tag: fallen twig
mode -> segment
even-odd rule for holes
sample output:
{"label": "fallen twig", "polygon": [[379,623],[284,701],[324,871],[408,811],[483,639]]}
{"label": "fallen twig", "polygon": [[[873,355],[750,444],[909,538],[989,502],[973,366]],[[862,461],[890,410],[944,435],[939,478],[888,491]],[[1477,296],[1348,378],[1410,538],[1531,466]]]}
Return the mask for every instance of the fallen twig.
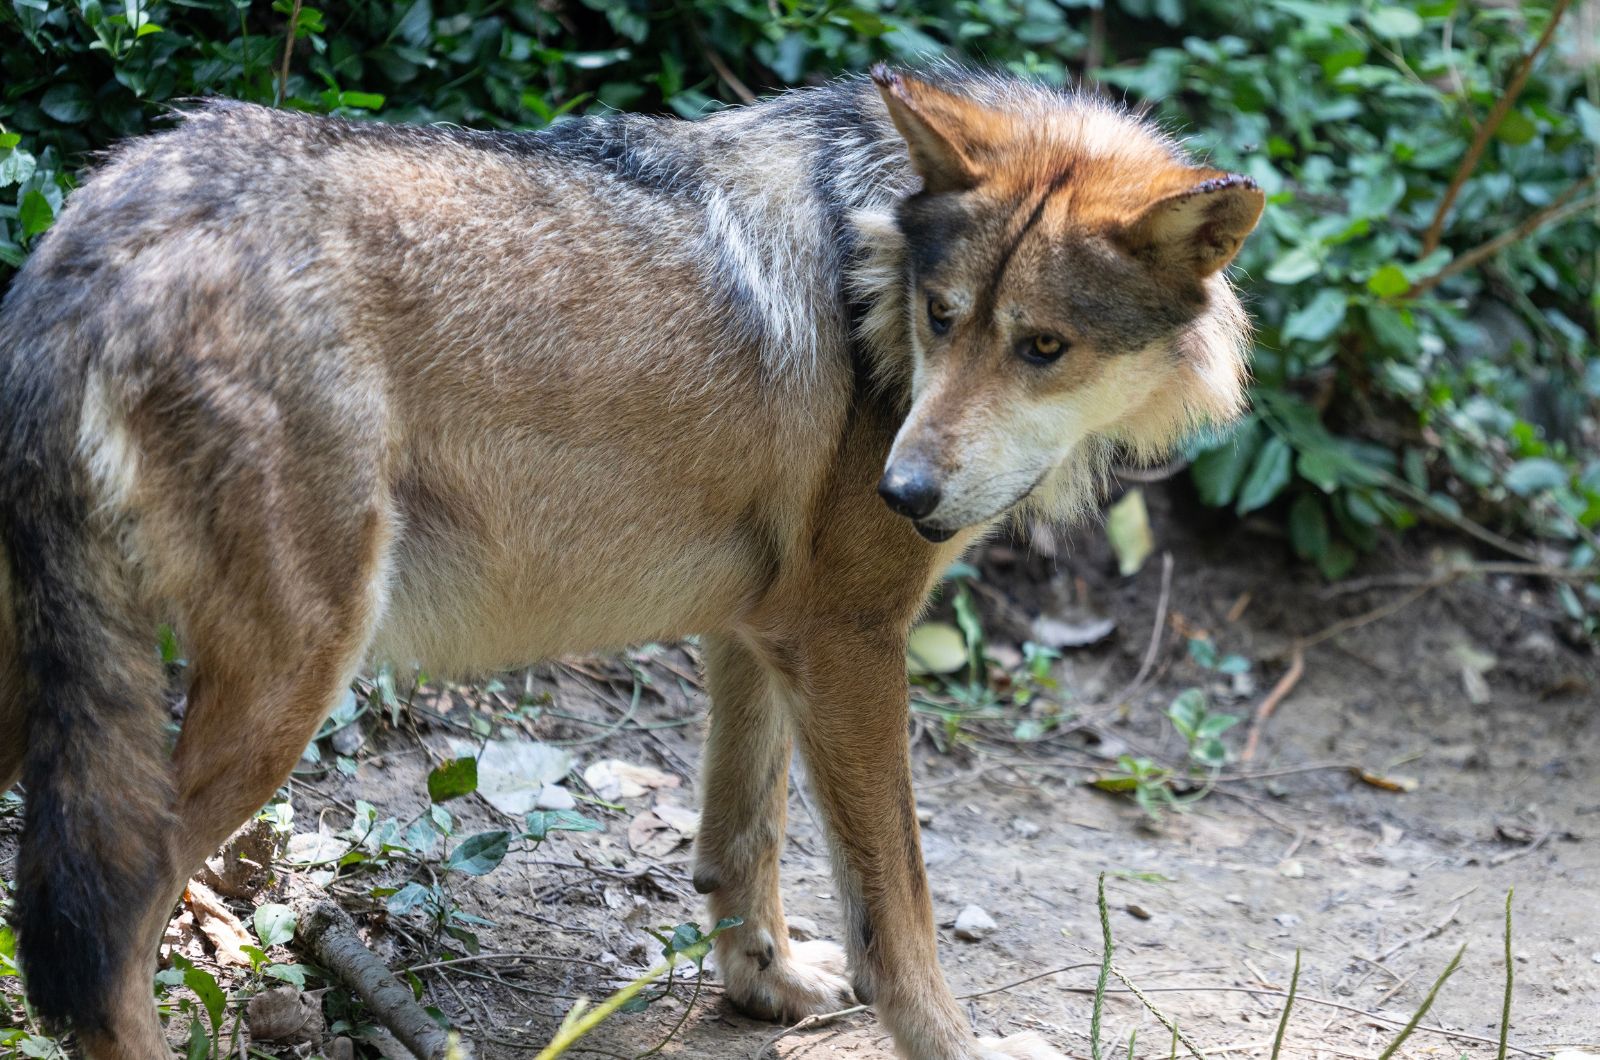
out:
{"label": "fallen twig", "polygon": [[296,939],[300,947],[360,997],[380,1023],[421,1060],[455,1060],[468,1054],[458,1037],[443,1030],[415,999],[410,988],[398,981],[383,962],[362,943],[353,920],[338,904],[314,895],[296,904]]}
{"label": "fallen twig", "polygon": [[1255,710],[1241,755],[1241,761],[1247,762],[1253,759],[1262,730],[1277,708],[1297,684],[1304,672],[1304,654],[1302,644],[1295,642],[1290,666]]}

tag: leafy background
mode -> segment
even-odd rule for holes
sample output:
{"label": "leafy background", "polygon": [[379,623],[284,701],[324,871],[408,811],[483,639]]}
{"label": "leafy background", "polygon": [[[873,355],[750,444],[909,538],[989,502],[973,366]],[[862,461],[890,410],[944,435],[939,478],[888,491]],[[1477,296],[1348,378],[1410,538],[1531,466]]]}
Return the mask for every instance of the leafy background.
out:
{"label": "leafy background", "polygon": [[[1078,80],[1147,105],[1216,164],[1254,175],[1271,194],[1265,222],[1238,261],[1258,326],[1253,416],[1229,438],[1199,441],[1189,454],[1194,485],[1205,503],[1282,522],[1293,550],[1329,578],[1342,577],[1383,534],[1426,521],[1463,528],[1492,547],[1547,566],[1595,568],[1600,520],[1600,291],[1600,8],[1593,4],[1410,0],[940,0],[936,3],[640,0],[355,0],[324,9],[281,0],[6,0],[0,18],[0,285],[49,226],[94,151],[153,126],[177,99],[210,93],[324,113],[535,130],[565,115],[614,108],[695,116],[721,105],[862,68],[878,58],[913,62],[941,52],[1004,66],[1060,84]],[[1558,591],[1571,617],[1595,632],[1600,582],[1569,576]]]}

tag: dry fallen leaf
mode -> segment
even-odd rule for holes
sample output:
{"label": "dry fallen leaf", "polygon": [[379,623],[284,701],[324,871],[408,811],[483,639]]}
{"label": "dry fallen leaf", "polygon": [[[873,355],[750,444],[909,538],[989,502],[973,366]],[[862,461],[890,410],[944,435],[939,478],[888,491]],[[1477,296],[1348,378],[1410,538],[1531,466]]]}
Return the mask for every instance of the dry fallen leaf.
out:
{"label": "dry fallen leaf", "polygon": [[628,838],[630,849],[642,856],[659,859],[670,854],[693,839],[698,830],[700,817],[698,813],[670,803],[661,803],[654,808],[638,814],[629,825]]}
{"label": "dry fallen leaf", "polygon": [[1155,548],[1142,489],[1131,489],[1107,510],[1106,535],[1116,555],[1120,574],[1126,577],[1138,572]]}
{"label": "dry fallen leaf", "polygon": [[925,622],[912,629],[907,645],[908,669],[912,675],[949,674],[961,670],[968,662],[967,646],[961,632],[947,622]]}
{"label": "dry fallen leaf", "polygon": [[1354,768],[1350,771],[1361,781],[1379,789],[1392,792],[1403,793],[1414,791],[1419,787],[1419,782],[1416,778],[1404,776],[1386,776],[1374,773],[1364,769]]}
{"label": "dry fallen leaf", "polygon": [[251,1037],[259,1040],[309,1042],[320,1046],[322,1032],[325,1026],[320,1001],[320,994],[308,994],[292,986],[284,986],[267,990],[251,998],[247,1005],[247,1019]]}
{"label": "dry fallen leaf", "polygon": [[612,759],[596,762],[586,768],[583,775],[585,783],[601,798],[610,801],[620,798],[633,798],[641,796],[651,789],[676,788],[681,784],[680,778],[660,770]]}
{"label": "dry fallen leaf", "polygon": [[251,962],[242,947],[255,945],[256,941],[236,915],[231,912],[217,895],[202,883],[192,879],[186,888],[184,899],[194,916],[196,925],[213,947],[219,963],[250,968]]}

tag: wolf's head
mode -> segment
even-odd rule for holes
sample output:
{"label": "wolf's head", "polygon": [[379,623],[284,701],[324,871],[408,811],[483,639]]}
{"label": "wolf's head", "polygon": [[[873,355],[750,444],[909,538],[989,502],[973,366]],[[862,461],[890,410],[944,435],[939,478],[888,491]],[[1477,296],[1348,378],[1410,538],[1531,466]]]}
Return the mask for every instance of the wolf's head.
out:
{"label": "wolf's head", "polygon": [[886,501],[934,541],[1027,503],[1051,515],[1072,516],[1092,501],[1109,456],[1120,447],[1142,460],[1160,456],[1197,424],[1230,420],[1242,408],[1248,321],[1223,272],[1262,213],[1265,196],[1250,178],[1194,165],[1153,125],[1113,105],[1018,82],[972,76],[923,78],[879,67],[872,74],[922,185],[889,213],[856,217],[870,253],[855,278],[858,287],[877,289],[864,328],[883,372],[909,389],[911,408],[895,440],[879,488]]}

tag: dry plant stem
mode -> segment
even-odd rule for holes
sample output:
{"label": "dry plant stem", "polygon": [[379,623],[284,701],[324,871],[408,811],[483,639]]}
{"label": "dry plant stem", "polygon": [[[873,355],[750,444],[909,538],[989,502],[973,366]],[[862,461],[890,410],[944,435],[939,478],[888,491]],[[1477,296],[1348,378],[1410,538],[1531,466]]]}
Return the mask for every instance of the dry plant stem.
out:
{"label": "dry plant stem", "polygon": [[1297,642],[1294,647],[1290,666],[1258,706],[1254,714],[1241,755],[1241,761],[1248,762],[1254,758],[1262,730],[1277,708],[1297,684],[1304,672],[1304,654],[1302,645]]}
{"label": "dry plant stem", "polygon": [[1198,1060],[1206,1060],[1205,1056],[1186,1035],[1180,1031],[1177,1024],[1157,1008],[1152,1001],[1117,968],[1113,965],[1110,970],[1138,1000],[1144,1005],[1147,1010],[1183,1044],[1190,1054]]}
{"label": "dry plant stem", "polygon": [[1572,0],[1557,0],[1544,30],[1534,47],[1523,56],[1509,79],[1505,90],[1481,125],[1451,180],[1422,241],[1422,256],[1426,257],[1438,248],[1447,217],[1465,182],[1475,169],[1488,142],[1520,94],[1538,57],[1549,45],[1562,18]]}
{"label": "dry plant stem", "polygon": [[444,1060],[450,1053],[450,1037],[416,1001],[410,988],[398,981],[389,970],[362,942],[353,919],[333,902],[315,897],[296,904],[296,940],[303,950],[361,997],[378,1021],[421,1060]]}
{"label": "dry plant stem", "polygon": [[1506,969],[1505,982],[1497,1056],[1497,1060],[1505,1060],[1507,1048],[1514,983],[1514,963],[1512,951],[1512,904],[1514,889],[1508,889],[1505,906],[1504,955]]}
{"label": "dry plant stem", "polygon": [[1527,237],[1541,228],[1575,214],[1600,205],[1600,195],[1591,196],[1574,202],[1573,197],[1593,185],[1600,178],[1599,173],[1575,184],[1548,206],[1531,215],[1514,228],[1456,257],[1437,272],[1419,281],[1406,292],[1404,297],[1413,298],[1431,290],[1447,279],[1476,266],[1507,247]]}
{"label": "dry plant stem", "polygon": [[287,26],[284,49],[282,56],[276,106],[281,106],[286,97],[289,72],[293,45],[297,35],[298,18],[302,7],[302,0],[294,0],[293,6]]}
{"label": "dry plant stem", "polygon": [[[1173,986],[1169,987],[1146,987],[1144,992],[1237,993],[1286,999],[1288,995],[1286,991],[1252,987],[1220,986]],[[1389,1026],[1402,1026],[1401,1021],[1350,1005],[1324,998],[1297,994],[1297,1003],[1310,1004],[1346,1012],[1376,1023]],[[1415,1032],[1441,1036],[1449,1039],[1491,1045],[1497,1045],[1496,1039],[1441,1027],[1418,1023],[1414,1028]],[[1552,1050],[1548,1048],[1529,1048],[1508,1044],[1508,1051],[1531,1057],[1546,1057]],[[1060,988],[1071,993],[1092,994],[1095,988],[1067,986]],[[1113,988],[1106,993],[1132,993]]]}
{"label": "dry plant stem", "polygon": [[1297,947],[1295,955],[1295,962],[1288,993],[1280,1020],[1275,1034],[1271,1056],[1271,1060],[1278,1060],[1297,992],[1301,961],[1301,950]]}
{"label": "dry plant stem", "polygon": [[781,1030],[764,1041],[755,1054],[757,1060],[767,1054],[780,1040],[795,1033],[869,1010],[869,1005],[856,1005],[833,1012],[813,1014],[805,1017],[795,1024]]}

